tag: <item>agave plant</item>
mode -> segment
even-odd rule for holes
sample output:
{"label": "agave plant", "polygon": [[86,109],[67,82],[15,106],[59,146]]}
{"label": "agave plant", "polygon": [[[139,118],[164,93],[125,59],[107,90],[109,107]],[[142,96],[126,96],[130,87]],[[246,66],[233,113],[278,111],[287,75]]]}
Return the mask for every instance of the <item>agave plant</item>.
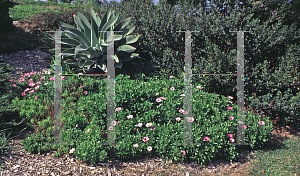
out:
{"label": "agave plant", "polygon": [[[106,62],[107,64],[107,58],[113,58],[115,62],[115,67],[121,69],[123,63],[141,57],[136,53],[131,53],[137,49],[131,45],[135,44],[141,35],[136,36],[130,35],[135,27],[127,27],[132,17],[127,18],[115,26],[117,20],[120,15],[115,15],[115,11],[111,11],[110,7],[101,21],[99,17],[91,7],[90,13],[91,15],[91,23],[79,12],[77,12],[77,16],[73,15],[77,28],[68,24],[59,21],[62,32],[61,38],[62,50],[61,49],[63,73],[68,70],[70,72],[70,66],[78,66],[76,73],[80,72],[82,70],[86,73],[90,73],[92,69],[99,68],[106,73],[107,71]],[[105,31],[121,31],[119,32],[115,32],[114,39],[114,55],[110,57],[107,56],[107,34]],[[44,44],[51,48],[51,50],[44,48],[40,49],[53,55],[54,55],[54,47],[55,35],[45,34],[49,38],[43,38]],[[137,65],[138,62],[131,61],[132,64]]]}

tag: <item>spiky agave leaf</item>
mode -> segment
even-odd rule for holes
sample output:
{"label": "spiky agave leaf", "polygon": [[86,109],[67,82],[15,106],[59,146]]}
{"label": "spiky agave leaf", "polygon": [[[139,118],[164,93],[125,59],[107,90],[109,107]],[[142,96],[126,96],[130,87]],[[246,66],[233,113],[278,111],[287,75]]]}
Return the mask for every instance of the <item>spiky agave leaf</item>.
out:
{"label": "spiky agave leaf", "polygon": [[[107,49],[108,45],[107,41],[112,41],[112,37],[114,42],[114,55],[110,58],[114,59],[117,68],[122,68],[122,63],[132,60],[139,57],[139,55],[135,53],[131,53],[137,49],[129,44],[135,43],[141,35],[135,36],[129,34],[133,31],[135,27],[130,27],[126,28],[130,21],[131,17],[124,20],[115,26],[115,24],[119,16],[120,15],[115,15],[115,11],[111,11],[110,7],[101,21],[99,17],[91,8],[90,12],[91,16],[91,23],[79,12],[77,12],[77,16],[74,14],[74,20],[77,28],[66,23],[60,22],[60,26],[63,32],[61,43],[66,46],[62,50],[61,55],[65,58],[69,58],[63,62],[69,64],[76,64],[77,66],[85,71],[88,71],[92,68],[98,67],[105,72],[107,72],[106,64],[107,62]],[[48,46],[53,46],[54,36],[48,36],[53,38],[51,39],[42,39],[46,42],[48,42]],[[110,38],[107,38],[107,31],[120,31]]]}

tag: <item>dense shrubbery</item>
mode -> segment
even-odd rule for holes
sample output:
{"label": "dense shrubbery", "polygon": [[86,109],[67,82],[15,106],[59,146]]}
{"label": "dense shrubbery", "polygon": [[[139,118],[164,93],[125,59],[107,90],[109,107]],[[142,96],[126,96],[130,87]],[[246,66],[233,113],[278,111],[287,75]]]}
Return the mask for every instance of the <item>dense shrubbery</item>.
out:
{"label": "dense shrubbery", "polygon": [[[182,10],[172,9],[170,5],[162,3],[156,10],[154,6],[146,6],[143,0],[137,1],[128,1],[128,5],[121,6],[119,10],[124,14],[119,17],[124,19],[129,16],[134,16],[136,29],[135,32],[142,35],[138,49],[143,52],[139,55],[145,58],[152,63],[148,67],[152,65],[159,66],[161,72],[160,77],[171,74],[178,77],[184,70],[184,33],[177,33],[174,31],[201,31],[192,33],[192,45],[193,73],[202,73],[206,72],[220,74],[236,73],[236,56],[237,34],[229,31],[241,30],[248,31],[253,31],[253,33],[245,32],[245,88],[246,94],[245,100],[246,104],[250,104],[250,99],[262,99],[257,97],[272,93],[274,98],[271,98],[274,103],[280,96],[275,98],[279,91],[283,92],[290,88],[292,93],[289,97],[297,98],[299,81],[294,79],[298,76],[298,73],[295,69],[299,68],[299,30],[296,29],[297,23],[290,25],[281,25],[286,22],[285,17],[292,5],[282,1],[280,8],[276,13],[270,10],[265,10],[265,7],[271,6],[272,1],[266,1],[260,8],[260,3],[251,9],[247,3],[247,8],[242,12],[235,10],[225,16],[218,11],[213,11],[213,15],[207,15],[202,6],[198,6],[199,13],[192,13],[191,10],[195,8],[189,3],[178,1]],[[217,93],[223,95],[230,95],[234,97],[234,103],[236,100],[236,76],[227,77],[221,76],[205,76],[210,89],[205,91],[212,93]],[[280,107],[287,107],[291,104],[286,101],[273,107],[272,119],[275,119],[275,114],[282,114],[284,112],[286,117],[290,116],[294,116],[300,112],[297,108],[293,110],[294,115],[289,114],[292,111]],[[294,72],[283,71],[281,76],[276,78],[272,78],[279,69],[284,70],[295,70]],[[258,11],[265,13],[263,19],[258,15]],[[193,79],[198,80],[204,77],[194,75]],[[287,62],[288,66],[283,65],[283,60]],[[263,77],[261,70],[265,70]],[[264,82],[261,85],[257,82]],[[260,103],[255,105],[258,108]],[[256,98],[252,93],[256,93]]]}
{"label": "dense shrubbery", "polygon": [[[239,147],[228,144],[235,141],[237,137],[236,130],[236,107],[231,104],[228,98],[214,94],[208,94],[202,91],[204,82],[193,82],[193,119],[186,119],[193,121],[193,143],[202,143],[197,146],[181,146],[174,143],[184,143],[184,105],[184,84],[182,75],[179,79],[175,77],[163,80],[150,78],[147,82],[132,80],[127,76],[118,75],[116,79],[115,102],[117,108],[115,121],[111,123],[114,127],[117,143],[114,147],[100,144],[107,142],[106,93],[106,81],[93,78],[87,78],[63,77],[63,88],[62,101],[63,109],[62,114],[64,123],[62,141],[71,145],[50,145],[53,141],[53,124],[50,119],[40,119],[38,124],[40,133],[33,135],[22,141],[24,148],[32,153],[43,153],[53,149],[58,149],[56,156],[60,156],[71,151],[79,159],[92,163],[113,158],[126,161],[136,158],[142,158],[159,154],[163,157],[177,161],[189,160],[204,163],[212,159],[221,157],[232,161],[237,159]],[[31,84],[37,83],[39,87],[28,93],[24,93],[22,98],[13,101],[15,106],[23,110],[20,115],[29,118],[46,117],[46,111],[39,111],[44,107],[49,110],[54,106],[50,103],[53,98],[47,88],[53,87],[53,79],[47,75],[41,79],[37,75],[31,74]],[[270,140],[270,135],[273,128],[272,123],[269,119],[254,115],[246,112],[245,123],[245,141],[251,143],[252,148],[262,148],[264,143]],[[19,86],[28,84],[27,77]],[[39,107],[35,104],[45,105]],[[36,123],[33,119],[32,123]]]}
{"label": "dense shrubbery", "polygon": [[[189,4],[183,4],[178,16],[173,15],[173,11],[161,5],[157,11],[151,6],[146,6],[142,1],[122,6],[118,10],[122,10],[120,21],[130,16],[135,16],[134,26],[138,26],[134,32],[142,35],[139,50],[150,57],[143,59],[144,65],[139,69],[146,74],[145,78],[137,73],[138,81],[120,75],[116,77],[116,88],[115,101],[116,107],[123,107],[116,112],[116,120],[113,124],[116,136],[117,146],[98,145],[106,141],[107,136],[106,115],[106,89],[105,80],[91,78],[77,79],[73,77],[66,77],[63,83],[63,141],[69,142],[71,146],[51,146],[53,127],[51,120],[52,115],[48,113],[53,109],[53,82],[48,74],[43,79],[33,74],[30,81],[41,85],[32,92],[15,99],[13,104],[24,111],[19,114],[34,123],[39,122],[40,131],[46,130],[45,134],[32,135],[21,142],[24,148],[32,153],[42,153],[57,148],[57,157],[65,153],[73,153],[75,157],[93,163],[113,158],[125,161],[133,158],[142,158],[159,154],[166,158],[171,158],[175,161],[189,160],[203,163],[218,158],[224,158],[232,161],[237,159],[238,150],[244,147],[230,145],[236,138],[236,106],[228,102],[227,95],[232,96],[236,100],[235,94],[231,92],[236,84],[235,77],[212,77],[208,80],[194,76],[193,81],[193,143],[201,143],[201,146],[178,146],[174,143],[182,143],[184,138],[184,116],[179,110],[184,109],[183,101],[180,97],[184,92],[183,70],[184,59],[184,33],[174,33],[180,30],[202,31],[198,33],[193,33],[192,52],[193,64],[193,73],[236,73],[236,34],[227,31],[240,29],[244,18],[241,13],[233,11],[229,17],[221,18],[217,15],[208,16],[201,13],[201,18],[193,14],[184,14]],[[285,113],[293,114],[290,119],[299,120],[298,95],[297,87],[299,81],[295,79],[299,76],[297,71],[299,59],[296,55],[300,48],[290,42],[294,36],[298,36],[299,32],[295,31],[293,26],[288,27],[278,25],[271,27],[265,24],[257,27],[259,19],[252,19],[250,15],[244,20],[248,23],[243,25],[243,30],[253,30],[254,34],[245,34],[245,66],[246,82],[245,89],[248,95],[255,92],[259,98],[248,96],[245,101],[251,101],[251,105],[257,105],[257,101],[262,100],[270,104],[272,100],[282,105],[274,105],[275,108],[292,105]],[[251,148],[261,148],[269,140],[273,125],[269,117],[260,117],[248,112],[245,116],[245,143],[252,143]],[[274,54],[277,48],[282,46],[287,43],[288,48],[282,49],[280,54]],[[28,85],[27,81],[16,86],[22,89],[28,89]],[[216,84],[223,85],[222,90],[214,88]],[[160,69],[158,74],[153,72],[156,66]],[[279,65],[284,73],[276,72]],[[286,94],[283,98],[279,95],[280,91]],[[154,79],[155,73],[160,79]],[[294,111],[286,112],[295,107]],[[291,93],[285,93],[289,88]],[[260,73],[269,75],[264,77]],[[174,75],[173,80],[168,77]],[[267,74],[275,72],[272,76]],[[282,37],[278,38],[279,33]]]}

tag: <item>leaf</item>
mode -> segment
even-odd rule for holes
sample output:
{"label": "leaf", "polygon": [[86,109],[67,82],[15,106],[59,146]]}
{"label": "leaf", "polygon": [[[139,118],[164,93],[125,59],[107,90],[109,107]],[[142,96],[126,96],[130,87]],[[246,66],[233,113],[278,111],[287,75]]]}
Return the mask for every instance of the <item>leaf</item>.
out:
{"label": "leaf", "polygon": [[102,27],[101,31],[105,31],[109,28],[117,21],[119,14],[118,15],[114,17],[110,20]]}
{"label": "leaf", "polygon": [[114,29],[114,31],[119,31],[128,25],[132,17],[130,17],[125,19],[117,25]]}
{"label": "leaf", "polygon": [[78,67],[81,68],[82,68],[85,62],[85,60],[80,60],[78,64]]}
{"label": "leaf", "polygon": [[81,15],[83,14],[77,11],[77,14],[80,19],[81,23],[82,24],[84,28],[85,34],[86,35],[87,35],[89,39],[90,36],[88,35],[91,35],[91,26],[88,21],[84,15]]}
{"label": "leaf", "polygon": [[136,43],[135,42],[141,37],[140,33],[138,36],[134,36],[132,35],[126,36],[126,44]]}
{"label": "leaf", "polygon": [[121,51],[122,51],[130,53],[136,50],[136,48],[129,45],[123,45],[121,46],[116,50]]}
{"label": "leaf", "polygon": [[66,35],[68,34],[75,35],[75,38],[71,37],[74,39],[76,39],[87,47],[91,46],[91,45],[86,35],[79,31],[80,30],[75,29],[71,29],[68,31],[63,31],[67,34]]}

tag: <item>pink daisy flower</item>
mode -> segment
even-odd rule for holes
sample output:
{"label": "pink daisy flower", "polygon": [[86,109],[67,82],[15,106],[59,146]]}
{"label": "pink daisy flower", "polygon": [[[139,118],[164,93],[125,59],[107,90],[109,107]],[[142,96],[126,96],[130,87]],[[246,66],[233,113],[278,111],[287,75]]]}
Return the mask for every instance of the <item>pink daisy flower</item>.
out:
{"label": "pink daisy flower", "polygon": [[233,110],[233,108],[231,107],[227,107],[228,110]]}
{"label": "pink daisy flower", "polygon": [[211,139],[208,137],[204,137],[205,142],[206,141],[209,141]]}
{"label": "pink daisy flower", "polygon": [[144,137],[143,140],[143,142],[145,142],[149,141],[149,138],[148,137]]}

